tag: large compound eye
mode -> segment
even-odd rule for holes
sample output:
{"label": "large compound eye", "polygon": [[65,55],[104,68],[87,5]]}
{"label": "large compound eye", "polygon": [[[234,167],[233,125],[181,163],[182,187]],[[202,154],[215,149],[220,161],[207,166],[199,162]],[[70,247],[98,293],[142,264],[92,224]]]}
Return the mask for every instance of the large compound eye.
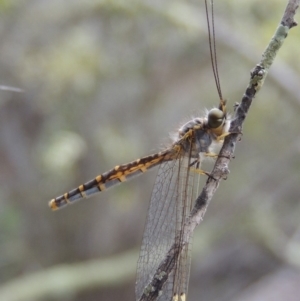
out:
{"label": "large compound eye", "polygon": [[208,126],[211,128],[217,128],[223,124],[225,119],[225,116],[224,112],[219,109],[215,108],[213,109],[211,109],[208,114]]}

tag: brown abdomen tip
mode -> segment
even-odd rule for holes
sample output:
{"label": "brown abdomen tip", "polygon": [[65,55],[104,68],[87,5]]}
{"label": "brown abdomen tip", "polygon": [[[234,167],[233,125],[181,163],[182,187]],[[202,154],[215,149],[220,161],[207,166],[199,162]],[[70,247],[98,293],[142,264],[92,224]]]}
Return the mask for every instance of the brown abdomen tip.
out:
{"label": "brown abdomen tip", "polygon": [[55,199],[52,199],[51,202],[50,200],[48,204],[50,208],[54,211],[58,209],[59,209],[56,204]]}

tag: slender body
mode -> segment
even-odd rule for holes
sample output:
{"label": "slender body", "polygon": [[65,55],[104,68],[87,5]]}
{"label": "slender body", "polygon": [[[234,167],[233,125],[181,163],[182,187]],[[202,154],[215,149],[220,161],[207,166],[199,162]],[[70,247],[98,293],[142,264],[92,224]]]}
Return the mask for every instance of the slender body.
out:
{"label": "slender body", "polygon": [[163,151],[141,158],[126,164],[116,166],[112,169],[104,173],[68,192],[51,200],[49,203],[51,209],[56,210],[69,204],[84,198],[87,198],[99,192],[107,189],[115,185],[128,180],[147,171],[153,167],[165,162],[175,160],[183,156],[195,158],[200,162],[200,153],[211,156],[211,149],[214,143],[220,143],[224,137],[224,134],[228,132],[229,126],[229,120],[226,118],[225,103],[223,100],[218,108],[210,110],[206,116],[202,118],[195,118],[186,123],[180,128],[173,144],[168,148]]}

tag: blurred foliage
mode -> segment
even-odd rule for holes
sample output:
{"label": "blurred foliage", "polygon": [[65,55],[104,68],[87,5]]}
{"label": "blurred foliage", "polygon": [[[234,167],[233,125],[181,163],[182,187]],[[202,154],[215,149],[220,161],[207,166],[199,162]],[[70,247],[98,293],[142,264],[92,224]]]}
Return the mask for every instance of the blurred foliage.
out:
{"label": "blurred foliage", "polygon": [[[202,114],[204,109],[219,104],[211,69],[204,6],[204,1],[97,0],[93,1],[20,1],[14,1],[0,1],[0,84],[24,89],[24,94],[0,90],[0,249],[0,300],[11,300],[130,300],[134,299],[134,269],[137,259],[125,260],[129,274],[119,276],[124,269],[100,265],[131,250],[135,254],[140,245],[155,171],[61,211],[52,214],[47,205],[48,200],[86,181],[118,164],[125,163],[158,150],[169,143],[168,133],[174,131],[191,116]],[[254,102],[244,127],[242,141],[238,144],[228,180],[222,183],[195,237],[189,295],[189,300],[258,300],[258,296],[263,300],[298,300],[300,275],[299,171],[300,136],[300,98],[299,27],[291,32],[269,73],[266,83]],[[237,0],[221,1],[215,0],[215,18],[219,69],[223,94],[228,100],[228,109],[233,112],[233,104],[240,100],[249,79],[249,72],[259,60],[285,9],[283,1],[246,1]],[[46,278],[66,264],[75,268],[99,263],[99,276],[113,271],[116,280],[104,285],[102,276],[86,285],[70,282],[65,291],[60,278]],[[16,288],[38,278],[28,298],[27,291],[16,295]],[[84,281],[90,273],[82,274],[78,268],[77,273]],[[33,295],[39,288],[44,293]]]}

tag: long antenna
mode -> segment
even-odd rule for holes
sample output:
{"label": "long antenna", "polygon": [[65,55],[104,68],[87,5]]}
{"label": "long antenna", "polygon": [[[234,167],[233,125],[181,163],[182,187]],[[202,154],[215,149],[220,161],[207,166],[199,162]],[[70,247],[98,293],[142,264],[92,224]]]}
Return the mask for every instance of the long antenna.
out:
{"label": "long antenna", "polygon": [[211,22],[210,20],[208,8],[207,0],[205,0],[206,17],[207,21],[208,33],[210,52],[211,60],[214,77],[218,93],[220,100],[223,100],[220,82],[218,70],[217,58],[216,47],[215,31],[214,20],[214,13],[213,0],[209,1],[211,2]]}

